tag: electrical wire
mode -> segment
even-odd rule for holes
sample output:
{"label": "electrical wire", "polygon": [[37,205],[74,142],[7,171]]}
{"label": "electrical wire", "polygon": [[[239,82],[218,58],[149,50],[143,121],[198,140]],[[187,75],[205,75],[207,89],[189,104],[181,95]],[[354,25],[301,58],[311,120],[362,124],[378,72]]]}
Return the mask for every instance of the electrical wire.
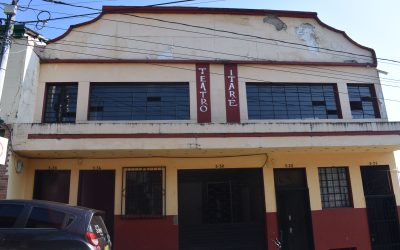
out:
{"label": "electrical wire", "polygon": [[[210,156],[173,156],[163,155],[141,156],[137,156],[107,157],[87,157],[84,159],[98,159],[96,160],[103,159],[105,160],[110,159],[158,159],[156,158],[163,159],[220,159],[246,157],[265,156],[265,160],[259,168],[262,168],[268,165],[269,157],[268,153],[256,153],[254,154],[240,154],[228,155],[224,155],[216,156],[218,155]],[[22,157],[30,159],[47,159],[47,157],[35,157],[18,154],[14,151],[11,152],[15,153],[18,157]],[[51,159],[58,160],[62,160],[75,159],[76,157],[77,156],[72,156],[68,158],[64,157],[51,157]],[[82,159],[81,157],[78,159]]]}
{"label": "electrical wire", "polygon": [[[111,36],[109,35],[90,32],[80,31],[75,31],[84,33],[96,35],[123,39],[130,40],[143,43],[148,43],[167,46],[172,46],[178,48],[193,50],[197,50],[215,54],[227,55],[254,60],[260,60],[254,57],[235,54],[231,53],[227,53],[218,51],[202,49],[199,49],[191,47],[176,45],[171,45],[171,44],[152,41],[139,39],[116,36]],[[99,44],[87,42],[87,44],[103,46],[118,48],[126,48],[132,50],[132,49],[137,50],[142,50],[156,52],[164,52],[162,51],[158,51],[150,50],[142,48],[138,49],[127,47],[118,46],[114,46],[103,44]],[[83,46],[79,42],[67,40],[65,41],[58,41],[58,43],[63,44],[69,45],[73,46],[74,44],[69,43],[79,43],[79,47]],[[196,56],[209,59],[218,60],[218,58],[206,56]],[[193,57],[173,57],[176,59],[193,59]],[[173,54],[192,56],[192,55],[180,52]],[[384,86],[396,87],[398,86],[386,84],[380,84]],[[148,53],[135,52],[138,54],[142,54],[147,55]],[[351,79],[345,78],[341,80],[355,80]],[[380,80],[377,76],[374,80]],[[367,77],[363,79],[372,80]],[[390,80],[400,81],[400,80],[392,79]],[[335,74],[341,76],[346,76],[344,75]],[[104,48],[105,50],[109,50],[108,48]],[[101,48],[95,48],[98,49],[103,49]],[[122,51],[125,52],[130,52],[128,51]],[[360,78],[357,77],[356,80]],[[300,69],[303,70],[305,69]]]}
{"label": "electrical wire", "polygon": [[197,1],[195,0],[182,0],[178,1],[168,2],[163,3],[148,5],[146,6],[149,7],[153,7],[167,5],[179,3],[190,2]]}
{"label": "electrical wire", "polygon": [[[119,14],[133,17],[165,23],[183,26],[198,29],[209,30],[215,32],[226,33],[239,36],[247,37],[255,39],[266,40],[272,42],[274,42],[291,45],[302,47],[308,50],[308,49],[312,48],[313,49],[324,50],[324,52],[332,52],[342,54],[346,54],[362,58],[370,58],[371,56],[364,55],[350,52],[314,46],[310,46],[303,44],[285,41],[277,39],[267,38],[259,36],[248,34],[219,29],[214,28],[188,24],[179,22],[165,20],[157,18],[140,16],[139,15],[124,13],[119,13]],[[79,8],[83,8],[93,10],[101,11],[101,9],[94,8],[90,7],[67,3],[61,1],[51,0],[43,0],[43,1]],[[377,58],[378,60],[395,63],[400,63],[400,61],[384,58]],[[171,28],[165,27],[161,27],[163,28],[188,32],[193,32],[197,33],[199,32]],[[119,21],[117,20],[110,20],[113,21]],[[150,24],[145,26],[151,26]],[[105,18],[102,19],[106,20]]]}
{"label": "electrical wire", "polygon": [[[60,51],[75,54],[83,55],[92,56],[100,58],[110,59],[117,60],[118,58],[95,54],[86,53],[73,51],[61,49],[51,48],[46,47],[46,49],[56,51]],[[196,70],[194,69],[185,68],[176,66],[167,65],[159,63],[148,63],[148,64],[166,68],[170,68],[183,70],[187,71],[196,72]],[[268,83],[275,83],[264,79],[251,78],[249,77],[237,76],[241,79],[259,82]],[[400,100],[396,100],[383,98],[376,97],[372,97],[370,98],[382,101],[387,101],[396,102],[400,103]],[[222,76],[226,76],[222,73],[212,72],[210,70],[210,74]],[[349,93],[347,92],[334,91],[335,93],[349,95]],[[32,47],[35,45],[31,45],[21,44],[19,45],[24,45]],[[81,47],[83,46],[78,46]]]}

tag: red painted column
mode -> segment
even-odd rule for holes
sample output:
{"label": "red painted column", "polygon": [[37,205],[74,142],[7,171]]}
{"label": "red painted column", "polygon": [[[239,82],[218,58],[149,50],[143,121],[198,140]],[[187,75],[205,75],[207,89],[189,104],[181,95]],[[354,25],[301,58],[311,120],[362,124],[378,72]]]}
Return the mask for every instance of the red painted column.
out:
{"label": "red painted column", "polygon": [[226,109],[226,113],[227,123],[240,123],[240,112],[239,99],[238,76],[237,64],[224,64],[225,87],[225,95]]}
{"label": "red painted column", "polygon": [[210,68],[209,64],[196,64],[196,82],[197,104],[197,119],[198,123],[211,123],[211,110],[210,87]]}
{"label": "red painted column", "polygon": [[114,221],[114,236],[113,249],[116,250],[168,250],[178,250],[179,246],[178,235],[178,226],[173,224],[173,216],[167,216],[163,218],[145,219],[124,219],[120,216],[116,215]]}
{"label": "red painted column", "polygon": [[335,209],[325,209],[316,211],[312,211],[312,218],[315,248],[316,249],[332,249],[349,248],[354,247],[360,250],[371,250],[371,246],[367,216],[367,212],[365,208],[337,208]]}
{"label": "red painted column", "polygon": [[271,213],[266,213],[266,238],[268,249],[277,249],[276,245],[274,244],[274,240],[277,239],[279,239],[279,233],[278,222],[277,213],[275,212],[269,212]]}

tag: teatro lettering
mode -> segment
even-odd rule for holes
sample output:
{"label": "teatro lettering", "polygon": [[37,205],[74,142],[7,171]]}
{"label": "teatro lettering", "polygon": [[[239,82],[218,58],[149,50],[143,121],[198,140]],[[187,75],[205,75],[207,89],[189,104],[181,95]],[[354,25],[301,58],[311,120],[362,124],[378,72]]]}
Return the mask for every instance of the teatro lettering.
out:
{"label": "teatro lettering", "polygon": [[205,73],[207,69],[208,68],[198,68],[198,69],[200,73],[199,79],[200,83],[199,95],[200,97],[200,103],[199,108],[200,112],[206,112],[208,111],[208,107],[209,105],[207,99],[207,95],[208,91],[206,86],[207,84],[207,79]]}

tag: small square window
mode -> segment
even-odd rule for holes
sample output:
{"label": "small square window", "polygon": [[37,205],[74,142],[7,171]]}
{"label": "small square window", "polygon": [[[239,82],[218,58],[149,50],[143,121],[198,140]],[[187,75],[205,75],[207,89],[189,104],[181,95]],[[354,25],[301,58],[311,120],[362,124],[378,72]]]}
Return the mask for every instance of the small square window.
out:
{"label": "small square window", "polygon": [[378,100],[375,93],[374,86],[371,84],[348,84],[348,91],[350,102],[350,106],[352,114],[353,119],[372,118],[380,118],[380,115],[378,105]]}
{"label": "small square window", "polygon": [[321,198],[323,208],[352,207],[352,202],[350,188],[348,169],[347,167],[321,167],[318,168],[320,184]]}
{"label": "small square window", "polygon": [[75,83],[50,83],[52,84],[47,84],[46,89],[44,112],[43,122],[48,123],[74,123],[76,118],[77,99],[78,85]]}
{"label": "small square window", "polygon": [[138,218],[145,217],[160,217],[165,215],[165,168],[162,167],[158,168],[124,168],[124,182],[123,187],[124,193],[122,214],[128,217]]}

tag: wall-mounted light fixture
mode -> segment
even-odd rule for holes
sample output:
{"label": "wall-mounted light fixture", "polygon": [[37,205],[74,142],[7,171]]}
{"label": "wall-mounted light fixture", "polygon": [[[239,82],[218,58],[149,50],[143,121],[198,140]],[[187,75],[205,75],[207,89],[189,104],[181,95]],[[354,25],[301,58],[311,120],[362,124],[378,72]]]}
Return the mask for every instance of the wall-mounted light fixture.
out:
{"label": "wall-mounted light fixture", "polygon": [[23,161],[19,160],[18,159],[15,167],[16,174],[17,172],[18,174],[22,172],[24,165],[23,166]]}

